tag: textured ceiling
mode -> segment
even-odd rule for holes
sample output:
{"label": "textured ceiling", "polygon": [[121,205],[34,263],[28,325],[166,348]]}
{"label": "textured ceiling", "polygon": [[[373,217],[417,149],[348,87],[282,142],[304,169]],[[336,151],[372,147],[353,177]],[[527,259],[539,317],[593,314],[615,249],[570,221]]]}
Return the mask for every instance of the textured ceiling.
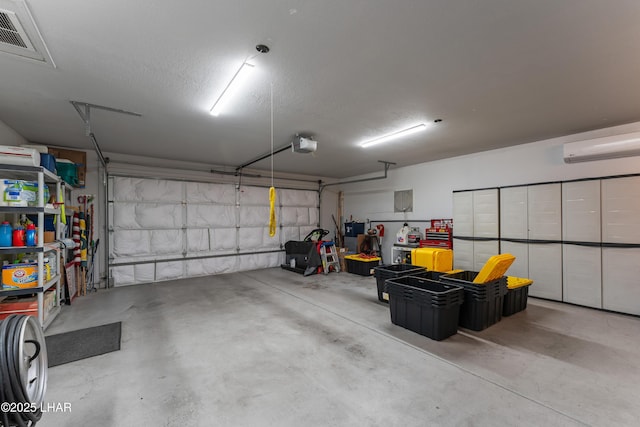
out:
{"label": "textured ceiling", "polygon": [[[270,151],[270,87],[273,82],[274,143],[277,148],[291,141],[296,133],[311,134],[318,142],[318,151],[312,156],[286,152],[275,156],[275,170],[330,177],[344,177],[383,170],[377,159],[396,162],[401,166],[523,143],[640,120],[640,24],[640,3],[636,0],[481,0],[322,0],[265,0],[171,2],[164,0],[59,1],[29,0],[28,5],[58,68],[0,53],[0,119],[30,141],[91,149],[81,120],[69,101],[74,100],[140,112],[140,118],[93,110],[91,124],[103,151],[236,166]],[[255,54],[256,72],[248,86],[235,98],[229,112],[213,118],[207,112],[244,59]],[[362,149],[360,141],[421,122],[431,123],[436,119],[444,120],[426,131],[389,144]],[[261,42],[272,48],[269,54],[257,54],[254,47]],[[252,167],[268,169],[267,159]]]}

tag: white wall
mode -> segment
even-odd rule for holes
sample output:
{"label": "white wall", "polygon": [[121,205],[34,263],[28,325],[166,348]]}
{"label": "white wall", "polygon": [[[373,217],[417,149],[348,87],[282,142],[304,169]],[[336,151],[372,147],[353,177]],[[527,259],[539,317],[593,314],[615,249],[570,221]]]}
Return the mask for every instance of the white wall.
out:
{"label": "white wall", "polygon": [[0,145],[7,145],[11,146],[23,144],[27,144],[27,140],[25,139],[2,121],[0,119]]}
{"label": "white wall", "polygon": [[[356,218],[382,220],[408,220],[409,224],[425,228],[425,223],[411,223],[411,219],[452,218],[452,191],[471,189],[615,175],[633,173],[640,173],[640,157],[606,160],[573,164],[566,164],[563,160],[563,143],[640,131],[640,122],[526,144],[390,170],[388,179],[346,185],[341,188],[344,192],[345,216],[352,215]],[[414,206],[412,213],[400,214],[393,212],[393,191],[413,188]],[[385,261],[390,260],[390,248],[401,223],[390,223],[385,225],[387,238],[383,241]],[[379,177],[382,173],[367,175]],[[398,142],[398,150],[403,146]]]}

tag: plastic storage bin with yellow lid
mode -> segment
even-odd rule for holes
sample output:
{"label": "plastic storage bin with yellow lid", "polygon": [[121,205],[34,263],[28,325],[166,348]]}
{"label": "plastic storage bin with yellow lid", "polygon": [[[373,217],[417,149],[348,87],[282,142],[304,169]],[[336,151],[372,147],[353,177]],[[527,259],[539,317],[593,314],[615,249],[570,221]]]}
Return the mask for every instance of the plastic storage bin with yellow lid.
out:
{"label": "plastic storage bin with yellow lid", "polygon": [[429,270],[443,272],[451,270],[453,265],[453,252],[451,249],[435,248],[416,248],[411,250],[411,261],[413,265],[424,267]]}
{"label": "plastic storage bin with yellow lid", "polygon": [[475,283],[474,280],[479,273],[473,271],[460,270],[440,275],[440,281],[462,287],[464,291],[464,301],[461,307],[460,312],[459,325],[463,327],[476,331],[480,331],[500,321],[502,317],[504,296],[507,292],[506,281],[506,277],[501,277],[498,279],[483,283]]}
{"label": "plastic storage bin with yellow lid", "polygon": [[511,276],[507,276],[507,286],[508,290],[503,302],[503,316],[509,316],[526,309],[528,296],[528,288],[534,282],[530,279]]}
{"label": "plastic storage bin with yellow lid", "polygon": [[350,273],[356,274],[364,276],[370,276],[374,274],[374,267],[378,266],[381,260],[381,257],[374,257],[358,255],[349,255],[344,257],[346,262],[347,270]]}
{"label": "plastic storage bin with yellow lid", "polygon": [[505,253],[506,254],[495,255],[489,258],[481,270],[473,280],[473,282],[479,284],[488,282],[499,279],[504,276],[506,272],[515,260],[515,256]]}

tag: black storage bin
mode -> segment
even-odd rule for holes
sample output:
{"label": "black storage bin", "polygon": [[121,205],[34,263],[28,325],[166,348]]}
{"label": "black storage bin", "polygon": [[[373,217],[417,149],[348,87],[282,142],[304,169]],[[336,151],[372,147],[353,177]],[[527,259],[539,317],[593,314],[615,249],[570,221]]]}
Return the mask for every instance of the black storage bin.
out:
{"label": "black storage bin", "polygon": [[364,234],[364,223],[352,222],[346,222],[345,225],[345,236],[348,237],[357,237],[358,234]]}
{"label": "black storage bin", "polygon": [[389,264],[375,267],[374,271],[374,275],[376,279],[378,297],[379,301],[386,302],[383,298],[383,292],[385,292],[385,280],[403,276],[426,272],[426,268],[409,264]]}
{"label": "black storage bin", "polygon": [[525,310],[527,305],[528,294],[528,290],[529,286],[524,286],[519,288],[513,289],[508,289],[508,291],[504,298],[502,316],[509,316],[518,312]]}
{"label": "black storage bin", "polygon": [[371,276],[374,269],[379,265],[380,261],[380,257],[362,257],[359,255],[349,255],[345,257],[345,261],[347,269],[347,272],[363,276]]}
{"label": "black storage bin", "polygon": [[478,272],[468,271],[441,275],[439,279],[443,282],[459,286],[464,290],[464,302],[460,309],[459,326],[476,331],[480,331],[500,321],[502,317],[504,296],[506,295],[507,289],[506,276],[502,278],[482,284],[473,283],[473,279],[477,276]]}
{"label": "black storage bin", "polygon": [[463,289],[457,286],[413,276],[406,276],[387,280],[386,284],[389,295],[390,313],[392,323],[435,340],[443,340],[456,333],[457,329],[460,308],[463,301]]}

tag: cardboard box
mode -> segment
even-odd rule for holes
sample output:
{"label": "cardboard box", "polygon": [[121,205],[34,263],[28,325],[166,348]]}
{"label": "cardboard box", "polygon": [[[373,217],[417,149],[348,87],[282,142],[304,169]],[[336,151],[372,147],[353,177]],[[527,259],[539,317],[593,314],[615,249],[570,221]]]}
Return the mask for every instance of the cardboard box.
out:
{"label": "cardboard box", "polygon": [[49,148],[49,154],[52,154],[57,159],[66,159],[71,161],[77,165],[78,171],[78,187],[83,188],[85,187],[86,171],[86,152],[82,151],[78,151],[65,149],[55,148]]}
{"label": "cardboard box", "polygon": [[56,298],[56,293],[55,288],[44,293],[43,298],[43,320],[46,320],[51,312],[53,311],[57,303]]}

